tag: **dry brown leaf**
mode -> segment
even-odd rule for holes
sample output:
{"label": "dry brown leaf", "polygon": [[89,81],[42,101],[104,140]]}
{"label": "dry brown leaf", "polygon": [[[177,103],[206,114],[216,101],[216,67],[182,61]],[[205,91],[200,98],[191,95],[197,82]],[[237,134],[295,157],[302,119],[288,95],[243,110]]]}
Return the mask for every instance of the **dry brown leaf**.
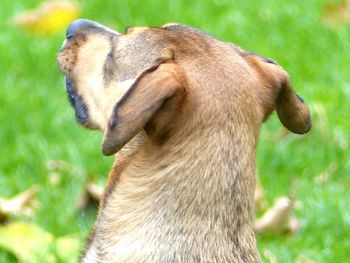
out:
{"label": "dry brown leaf", "polygon": [[329,127],[330,127],[327,114],[324,105],[323,105],[319,103],[313,103],[311,106],[313,114],[313,119],[314,127],[317,127],[321,134],[324,139],[328,139],[329,137]]}
{"label": "dry brown leaf", "polygon": [[35,196],[38,191],[38,187],[36,186],[35,186],[30,187],[30,188],[10,199],[0,198],[0,222],[7,220],[10,215],[21,215],[28,216],[32,215],[33,211],[33,210],[38,204],[39,203],[35,200]]}
{"label": "dry brown leaf", "polygon": [[0,249],[10,252],[17,258],[19,262],[33,263],[38,262],[45,257],[45,262],[51,263],[55,262],[52,254],[49,255],[50,244],[52,243],[54,237],[39,226],[32,223],[16,222],[0,226]]}
{"label": "dry brown leaf", "polygon": [[77,205],[79,210],[81,210],[85,209],[88,205],[90,201],[92,201],[99,204],[102,198],[104,189],[100,186],[94,183],[90,183],[92,182],[88,183],[87,183],[79,199],[78,198],[78,203]]}
{"label": "dry brown leaf", "polygon": [[274,233],[278,233],[285,232],[289,221],[291,216],[292,211],[294,202],[288,197],[283,196],[278,198],[274,205],[263,214],[261,218],[257,219],[254,226],[255,232],[258,234]]}
{"label": "dry brown leaf", "polygon": [[334,130],[333,128],[334,140],[337,146],[341,149],[345,151],[347,151],[349,147],[349,143],[346,132],[345,132],[340,129],[335,128]]}
{"label": "dry brown leaf", "polygon": [[296,260],[296,263],[317,263],[317,261],[315,261],[305,256],[301,255],[299,255]]}
{"label": "dry brown leaf", "polygon": [[257,180],[255,190],[255,197],[254,195],[255,201],[255,211],[260,211],[266,208],[267,205],[266,202],[264,191],[261,185],[258,175],[257,176]]}
{"label": "dry brown leaf", "polygon": [[49,184],[52,186],[58,186],[61,182],[61,174],[57,172],[50,172],[48,177],[49,181]]}
{"label": "dry brown leaf", "polygon": [[48,176],[50,185],[55,186],[59,185],[61,182],[61,172],[63,171],[67,171],[69,170],[69,166],[65,161],[61,160],[51,160],[46,163],[46,166],[49,173]]}
{"label": "dry brown leaf", "polygon": [[292,133],[287,129],[285,127],[281,127],[278,131],[276,135],[276,140],[280,141],[284,139],[289,135]]}
{"label": "dry brown leaf", "polygon": [[77,262],[81,245],[78,237],[74,235],[65,236],[56,238],[53,235],[34,223],[14,222],[1,226],[0,224],[0,249],[6,251],[7,251],[15,256],[19,262],[32,263],[42,262],[51,263],[59,262],[64,262],[68,263],[73,262]]}
{"label": "dry brown leaf", "polygon": [[282,126],[278,130],[274,131],[265,131],[265,139],[267,139],[274,142],[276,141],[280,141],[288,137],[291,133],[291,132]]}
{"label": "dry brown leaf", "polygon": [[350,20],[350,0],[344,0],[339,3],[330,3],[325,5],[324,11],[323,20],[325,24],[331,27],[334,27],[342,25],[348,23]]}
{"label": "dry brown leaf", "polygon": [[270,250],[266,249],[263,252],[263,254],[266,259],[267,261],[268,259],[268,263],[275,263],[279,262],[277,260],[277,258]]}
{"label": "dry brown leaf", "polygon": [[88,183],[86,188],[87,192],[92,199],[98,202],[102,199],[103,193],[104,188],[96,184],[92,183]]}
{"label": "dry brown leaf", "polygon": [[47,170],[48,169],[50,171],[56,171],[67,170],[69,166],[65,161],[61,160],[51,160],[46,163]]}
{"label": "dry brown leaf", "polygon": [[329,180],[331,175],[337,170],[337,166],[336,163],[331,163],[326,169],[317,176],[314,178],[314,182],[319,185],[327,183]]}
{"label": "dry brown leaf", "polygon": [[72,21],[77,18],[80,12],[77,4],[67,0],[49,0],[44,2],[34,10],[30,10],[19,14],[14,18],[14,24],[23,28],[30,33],[41,35],[47,35],[64,30],[68,25]]}
{"label": "dry brown leaf", "polygon": [[295,216],[291,215],[288,220],[287,225],[285,230],[285,234],[292,235],[293,235],[299,231],[302,225],[301,223]]}
{"label": "dry brown leaf", "polygon": [[82,210],[86,209],[87,205],[88,207],[89,201],[89,197],[87,193],[87,191],[82,191],[82,192],[79,197],[77,201],[77,206],[78,210]]}

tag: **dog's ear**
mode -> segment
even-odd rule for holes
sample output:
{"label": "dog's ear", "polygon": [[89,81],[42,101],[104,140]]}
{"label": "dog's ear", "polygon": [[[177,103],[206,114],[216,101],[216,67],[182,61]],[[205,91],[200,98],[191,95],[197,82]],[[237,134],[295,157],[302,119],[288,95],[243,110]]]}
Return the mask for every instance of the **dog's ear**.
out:
{"label": "dog's ear", "polygon": [[116,104],[113,109],[105,135],[102,147],[103,154],[108,155],[114,154],[118,151],[145,126],[160,109],[164,103],[176,96],[182,96],[185,85],[185,77],[182,71],[176,64],[170,63],[164,63],[152,67],[146,70],[139,75],[133,84],[124,95]]}
{"label": "dog's ear", "polygon": [[275,109],[281,122],[286,128],[295,133],[300,134],[308,132],[311,127],[311,120],[309,110],[302,98],[297,95],[293,89],[287,72],[275,62],[271,60],[252,53],[245,53],[243,56],[251,67],[255,70],[256,74],[261,85],[257,89],[257,98],[263,110],[263,120],[266,120],[273,110]]}

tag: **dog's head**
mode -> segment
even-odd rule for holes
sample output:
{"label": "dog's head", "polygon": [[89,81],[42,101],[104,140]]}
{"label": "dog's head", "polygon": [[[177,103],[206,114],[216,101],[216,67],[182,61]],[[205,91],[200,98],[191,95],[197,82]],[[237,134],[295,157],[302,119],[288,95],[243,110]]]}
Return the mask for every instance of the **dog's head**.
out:
{"label": "dog's head", "polygon": [[[254,75],[247,74],[257,80],[258,84],[254,87],[256,106],[261,113],[258,117],[261,124],[275,108],[282,123],[290,130],[296,133],[306,133],[311,127],[309,111],[301,99],[296,95],[291,87],[287,73],[280,66],[268,59],[246,52],[231,44],[222,42],[205,33],[187,26],[172,24],[167,24],[159,28],[142,27],[128,28],[124,35],[89,20],[76,20],[68,28],[65,42],[58,56],[58,63],[66,78],[66,86],[70,103],[75,108],[77,121],[87,128],[103,130],[105,135],[102,151],[106,154],[112,154],[117,151],[152,120],[164,130],[170,125],[172,115],[167,114],[168,111],[175,111],[178,104],[187,94],[191,94],[193,81],[187,81],[190,75],[195,74],[204,80],[209,77],[207,73],[215,70],[216,65],[220,62],[220,67],[236,67],[249,68]],[[195,61],[200,60],[205,64],[206,70],[197,69]],[[228,76],[228,78],[218,80],[226,83],[237,76]],[[187,65],[186,69],[182,68],[183,63]],[[236,61],[225,63],[231,59]],[[212,55],[206,58],[207,53]],[[236,78],[245,78],[240,75]]]}

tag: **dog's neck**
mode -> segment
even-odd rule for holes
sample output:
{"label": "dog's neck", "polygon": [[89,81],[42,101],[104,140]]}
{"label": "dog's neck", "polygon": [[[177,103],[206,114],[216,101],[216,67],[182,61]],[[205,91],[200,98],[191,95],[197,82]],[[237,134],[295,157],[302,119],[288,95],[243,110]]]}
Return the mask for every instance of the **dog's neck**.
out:
{"label": "dog's neck", "polygon": [[[142,258],[148,255],[157,262],[172,262],[175,257],[193,255],[209,262],[223,255],[228,261],[250,257],[249,262],[254,262],[258,260],[252,226],[255,177],[255,146],[250,135],[246,133],[236,139],[230,127],[220,126],[218,130],[196,128],[191,136],[187,136],[186,141],[175,141],[169,140],[159,148],[153,143],[144,142],[140,147],[132,151],[132,161],[128,163],[127,156],[122,163],[121,174],[113,181],[113,186],[109,191],[108,203],[103,204],[104,208],[100,214],[95,239],[102,244],[110,244],[98,248],[99,251],[129,260],[137,260],[138,255]],[[237,149],[244,149],[244,152],[237,152]],[[158,158],[165,155],[169,158]],[[173,138],[183,138],[181,135]],[[114,255],[121,251],[119,256]],[[195,134],[200,132],[205,134]]]}

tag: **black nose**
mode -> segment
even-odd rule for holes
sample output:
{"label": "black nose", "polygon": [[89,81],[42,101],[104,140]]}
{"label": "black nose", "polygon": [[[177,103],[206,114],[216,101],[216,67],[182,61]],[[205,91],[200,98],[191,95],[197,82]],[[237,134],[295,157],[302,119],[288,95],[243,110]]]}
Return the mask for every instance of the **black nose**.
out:
{"label": "black nose", "polygon": [[76,35],[80,32],[87,29],[99,27],[100,26],[96,23],[92,21],[85,19],[80,19],[73,21],[68,27],[66,33],[66,38],[69,39],[73,38]]}

